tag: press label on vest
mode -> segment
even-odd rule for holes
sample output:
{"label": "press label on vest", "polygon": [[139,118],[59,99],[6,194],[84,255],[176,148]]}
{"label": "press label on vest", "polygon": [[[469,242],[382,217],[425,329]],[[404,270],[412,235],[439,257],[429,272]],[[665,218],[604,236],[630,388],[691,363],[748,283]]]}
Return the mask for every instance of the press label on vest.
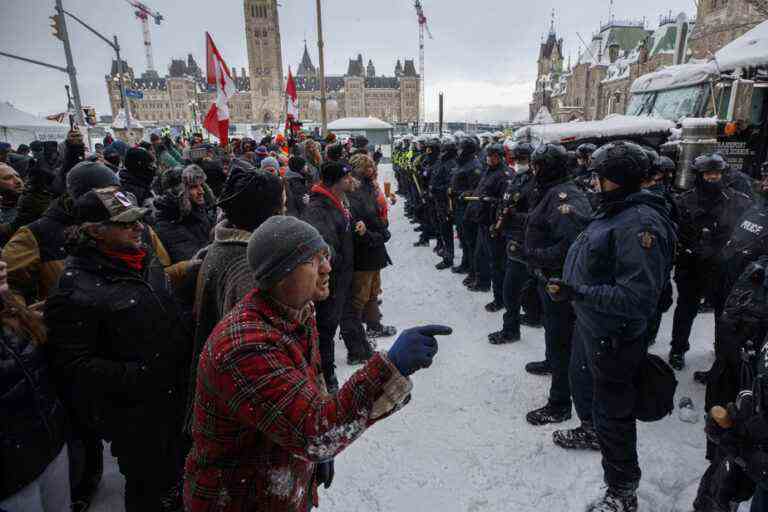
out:
{"label": "press label on vest", "polygon": [[764,227],[760,225],[747,220],[746,220],[741,224],[741,228],[753,234],[759,234],[763,231]]}

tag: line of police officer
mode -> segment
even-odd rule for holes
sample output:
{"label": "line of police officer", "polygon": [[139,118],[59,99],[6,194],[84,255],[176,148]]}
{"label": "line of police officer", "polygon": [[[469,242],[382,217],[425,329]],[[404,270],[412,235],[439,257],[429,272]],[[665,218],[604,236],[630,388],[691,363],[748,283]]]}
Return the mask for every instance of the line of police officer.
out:
{"label": "line of police officer", "polygon": [[469,274],[463,282],[470,291],[494,292],[487,311],[505,310],[502,329],[489,335],[492,345],[519,341],[521,323],[545,328],[545,359],[525,365],[529,373],[553,375],[546,405],[527,414],[527,421],[535,426],[570,420],[572,401],[581,422],[577,428],[553,432],[554,443],[565,448],[601,450],[608,491],[590,510],[601,512],[636,511],[640,474],[636,445],[636,378],[649,346],[655,342],[662,316],[672,305],[672,268],[678,293],[669,361],[677,371],[684,367],[691,327],[704,298],[710,298],[716,309],[716,360],[710,372],[696,372],[697,380],[707,383],[707,407],[732,402],[739,388],[737,343],[725,343],[719,338],[721,313],[731,288],[746,266],[768,252],[768,172],[758,184],[741,172],[731,170],[719,154],[702,155],[692,163],[697,176],[695,188],[680,193],[671,187],[675,163],[651,149],[624,140],[597,147],[586,143],[572,153],[555,144],[500,143],[500,138],[451,137],[403,139],[394,147],[393,160],[400,191],[406,196],[406,212],[421,233],[417,246],[428,246],[431,238],[438,240],[435,250],[443,259],[435,267],[441,271],[454,264],[454,226],[462,249],[462,260],[453,272]]}

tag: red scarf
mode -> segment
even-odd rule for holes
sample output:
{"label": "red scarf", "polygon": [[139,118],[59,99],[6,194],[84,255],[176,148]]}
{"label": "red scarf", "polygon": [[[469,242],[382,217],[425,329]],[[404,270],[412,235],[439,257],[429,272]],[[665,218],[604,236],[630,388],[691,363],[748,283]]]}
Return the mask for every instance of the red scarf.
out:
{"label": "red scarf", "polygon": [[130,268],[137,271],[141,271],[143,267],[143,261],[147,253],[145,249],[137,249],[133,251],[120,252],[118,251],[110,251],[105,249],[102,252],[109,258],[121,261]]}
{"label": "red scarf", "polygon": [[379,218],[383,221],[388,221],[388,212],[389,206],[387,198],[383,192],[377,181],[374,181],[374,186],[377,192],[377,198],[378,214]]}
{"label": "red scarf", "polygon": [[342,212],[345,217],[348,221],[351,219],[351,213],[335,195],[327,188],[322,184],[316,184],[311,188],[311,192],[321,194],[329,198],[337,209]]}

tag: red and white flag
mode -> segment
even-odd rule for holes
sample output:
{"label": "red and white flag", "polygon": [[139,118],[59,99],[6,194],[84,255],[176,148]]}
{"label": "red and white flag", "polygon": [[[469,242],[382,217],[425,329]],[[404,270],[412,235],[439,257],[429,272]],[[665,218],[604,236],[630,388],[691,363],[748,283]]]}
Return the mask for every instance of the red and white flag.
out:
{"label": "red and white flag", "polygon": [[203,124],[205,129],[218,137],[222,146],[226,145],[228,140],[229,120],[229,111],[227,102],[236,93],[236,87],[229,69],[220,54],[209,33],[206,32],[206,52],[207,74],[207,83],[216,87],[216,96],[206,116]]}
{"label": "red and white flag", "polygon": [[286,99],[287,103],[286,116],[286,123],[285,127],[287,133],[295,131],[298,126],[299,111],[297,93],[295,81],[289,68],[286,86]]}

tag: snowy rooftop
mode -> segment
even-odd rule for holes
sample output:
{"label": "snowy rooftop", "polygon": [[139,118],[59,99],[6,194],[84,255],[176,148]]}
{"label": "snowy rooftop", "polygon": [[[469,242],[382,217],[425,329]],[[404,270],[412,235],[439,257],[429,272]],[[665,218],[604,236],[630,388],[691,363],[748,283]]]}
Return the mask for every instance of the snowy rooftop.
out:
{"label": "snowy rooftop", "polygon": [[602,82],[611,82],[630,78],[631,65],[637,63],[639,59],[639,51],[636,49],[627,53],[608,66],[606,73],[606,77]]}
{"label": "snowy rooftop", "polygon": [[393,126],[377,118],[369,117],[351,117],[338,119],[328,124],[328,130],[384,130],[393,129]]}
{"label": "snowy rooftop", "polygon": [[631,93],[639,93],[690,86],[705,82],[717,73],[717,69],[711,61],[709,62],[696,62],[663,68],[655,72],[644,75],[635,80],[631,88]]}
{"label": "snowy rooftop", "polygon": [[[579,139],[616,137],[657,133],[670,132],[675,125],[671,121],[656,118],[618,115],[611,115],[602,120],[585,122],[579,121],[546,125],[530,126],[520,129],[526,130],[531,139],[542,142],[563,143]],[[524,136],[524,131],[519,133]]]}
{"label": "snowy rooftop", "polygon": [[768,64],[768,21],[765,21],[743,35],[722,48],[716,52],[715,57],[718,68],[723,71],[729,71],[738,68],[754,66],[760,66]]}

